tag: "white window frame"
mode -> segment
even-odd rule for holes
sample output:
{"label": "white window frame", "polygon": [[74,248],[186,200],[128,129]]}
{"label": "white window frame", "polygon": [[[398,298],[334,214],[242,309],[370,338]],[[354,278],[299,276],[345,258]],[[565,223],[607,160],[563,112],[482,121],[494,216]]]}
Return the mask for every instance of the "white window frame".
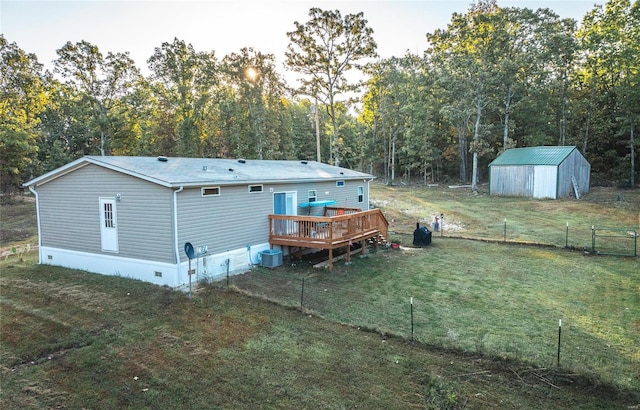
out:
{"label": "white window frame", "polygon": [[[203,197],[220,196],[221,194],[221,188],[218,186],[213,186],[211,187],[202,187],[201,190],[201,196]],[[205,193],[206,190],[217,190],[217,193]]]}
{"label": "white window frame", "polygon": [[313,202],[317,201],[318,196],[317,194],[317,190],[309,190],[308,193],[308,202]]}
{"label": "white window frame", "polygon": [[357,187],[358,197],[358,203],[363,203],[364,201],[364,186],[359,186]]}

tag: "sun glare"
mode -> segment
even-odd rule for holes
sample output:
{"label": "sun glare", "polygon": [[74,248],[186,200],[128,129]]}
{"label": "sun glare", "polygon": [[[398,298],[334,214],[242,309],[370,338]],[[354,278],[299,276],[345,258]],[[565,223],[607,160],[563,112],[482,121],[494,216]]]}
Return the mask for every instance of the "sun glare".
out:
{"label": "sun glare", "polygon": [[258,74],[257,70],[253,67],[248,67],[247,69],[246,67],[245,74],[246,77],[249,81],[253,82],[257,79],[258,75]]}

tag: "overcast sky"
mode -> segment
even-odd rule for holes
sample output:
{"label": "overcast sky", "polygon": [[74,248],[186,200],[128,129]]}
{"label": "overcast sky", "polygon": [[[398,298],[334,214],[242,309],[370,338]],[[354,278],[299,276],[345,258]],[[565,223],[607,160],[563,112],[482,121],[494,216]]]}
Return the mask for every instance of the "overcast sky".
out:
{"label": "overcast sky", "polygon": [[[317,7],[327,10],[339,10],[344,15],[362,11],[374,33],[380,57],[403,56],[407,50],[420,54],[426,47],[425,34],[446,26],[454,12],[465,13],[472,0],[327,1],[297,1],[247,0],[225,1],[218,0],[184,1],[138,1],[58,1],[0,0],[0,30],[9,42],[16,42],[18,46],[27,52],[36,54],[40,62],[50,69],[57,50],[68,41],[77,42],[84,40],[98,46],[101,52],[128,52],[144,73],[148,73],[146,61],[163,42],[172,42],[175,37],[193,45],[197,51],[214,51],[219,59],[244,47],[252,47],[257,51],[275,55],[277,68],[281,71],[288,39],[286,33],[294,29],[294,21],[307,22],[310,7]],[[500,7],[550,8],[562,17],[573,18],[580,22],[585,13],[604,1],[580,0],[532,1],[528,0],[498,1]]]}

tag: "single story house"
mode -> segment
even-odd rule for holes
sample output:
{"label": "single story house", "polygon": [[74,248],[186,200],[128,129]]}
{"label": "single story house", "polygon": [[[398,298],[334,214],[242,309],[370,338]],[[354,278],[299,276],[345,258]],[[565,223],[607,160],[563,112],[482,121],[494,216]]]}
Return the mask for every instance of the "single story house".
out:
{"label": "single story house", "polygon": [[[171,287],[181,287],[190,282],[189,270],[199,278],[220,279],[226,275],[243,272],[259,263],[263,252],[280,251],[280,245],[270,243],[270,217],[281,215],[322,216],[324,208],[329,204],[369,210],[369,183],[374,179],[372,175],[313,161],[298,161],[110,156],[86,156],[25,183],[36,198],[39,239],[39,263],[69,267],[109,275],[120,275]],[[187,243],[191,245],[191,260],[188,255]]]}
{"label": "single story house", "polygon": [[555,199],[572,196],[579,198],[580,194],[589,192],[590,182],[590,165],[584,157],[575,146],[540,146],[534,147],[508,149],[489,164],[489,195],[508,196],[521,196],[539,199],[546,198]]}

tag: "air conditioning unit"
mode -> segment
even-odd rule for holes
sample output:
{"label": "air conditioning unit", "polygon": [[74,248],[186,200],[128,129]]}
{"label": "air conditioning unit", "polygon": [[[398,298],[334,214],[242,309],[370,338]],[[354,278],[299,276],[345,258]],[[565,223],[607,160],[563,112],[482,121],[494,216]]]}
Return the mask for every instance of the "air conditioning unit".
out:
{"label": "air conditioning unit", "polygon": [[282,265],[282,252],[279,250],[270,249],[261,252],[261,266],[266,267],[276,267]]}

